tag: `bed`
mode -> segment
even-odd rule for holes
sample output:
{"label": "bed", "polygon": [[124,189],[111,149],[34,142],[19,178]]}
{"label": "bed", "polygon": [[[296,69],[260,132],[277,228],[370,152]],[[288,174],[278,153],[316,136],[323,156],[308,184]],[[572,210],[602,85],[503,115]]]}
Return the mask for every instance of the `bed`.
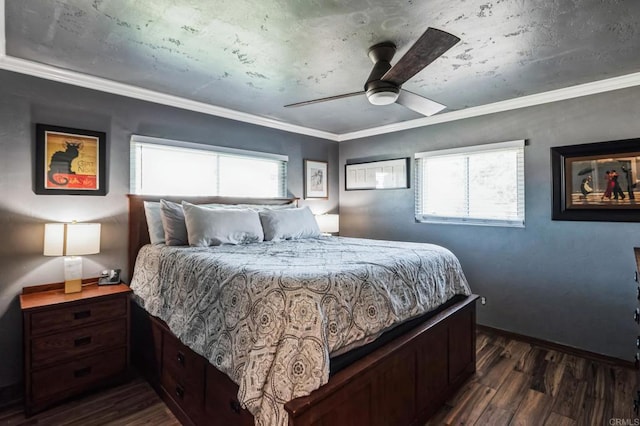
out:
{"label": "bed", "polygon": [[[418,424],[426,420],[475,369],[475,296],[471,294],[455,257],[445,249],[427,244],[382,242],[334,237],[214,247],[174,247],[149,245],[143,203],[152,197],[130,196],[130,268],[138,261],[131,284],[136,294],[133,309],[133,360],[180,419],[186,424],[258,424],[262,425],[345,424]],[[235,204],[288,204],[291,199],[180,198],[179,202]]]}

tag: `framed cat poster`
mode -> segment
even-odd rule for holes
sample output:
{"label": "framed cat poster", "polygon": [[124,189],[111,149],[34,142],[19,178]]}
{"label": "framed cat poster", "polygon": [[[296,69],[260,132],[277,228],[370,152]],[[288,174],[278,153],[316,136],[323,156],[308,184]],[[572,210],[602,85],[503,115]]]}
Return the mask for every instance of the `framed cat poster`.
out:
{"label": "framed cat poster", "polygon": [[106,138],[106,132],[101,132],[61,127],[43,124],[36,124],[36,156],[35,179],[35,193],[45,195],[106,195],[106,172],[105,168]]}

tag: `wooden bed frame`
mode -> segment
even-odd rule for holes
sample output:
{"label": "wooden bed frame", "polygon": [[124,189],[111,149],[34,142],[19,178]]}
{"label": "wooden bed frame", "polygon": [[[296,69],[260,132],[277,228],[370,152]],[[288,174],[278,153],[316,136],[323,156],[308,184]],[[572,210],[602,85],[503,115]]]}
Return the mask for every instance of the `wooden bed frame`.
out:
{"label": "wooden bed frame", "polygon": [[[476,295],[472,295],[438,313],[419,325],[363,357],[331,376],[329,382],[305,397],[298,398],[286,403],[290,426],[311,425],[422,425],[475,371],[475,355]],[[206,360],[185,346],[176,338],[162,321],[150,315],[132,301],[132,362],[147,379],[181,422],[188,425],[254,425],[253,416],[241,407],[237,399],[238,386]],[[143,201],[158,201],[158,197],[129,195],[129,277],[132,277],[136,257],[140,248],[149,241]],[[184,200],[194,203],[255,204],[287,204],[297,199],[269,199],[214,197],[162,197],[177,202]]]}

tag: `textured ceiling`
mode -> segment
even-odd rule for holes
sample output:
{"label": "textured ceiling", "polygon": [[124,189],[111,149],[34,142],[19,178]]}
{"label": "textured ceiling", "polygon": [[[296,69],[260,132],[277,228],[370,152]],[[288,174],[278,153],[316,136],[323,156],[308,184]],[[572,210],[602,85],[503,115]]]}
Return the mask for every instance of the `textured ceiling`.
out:
{"label": "textured ceiling", "polygon": [[399,46],[393,64],[429,26],[460,36],[463,40],[402,87],[448,106],[443,112],[457,110],[640,71],[640,0],[505,0],[483,1],[461,0],[263,0],[257,1],[227,0],[14,0],[6,2],[6,50],[9,55],[285,122],[336,133],[343,133],[422,117],[398,104],[374,107],[362,96],[296,108],[282,108],[286,104],[361,90],[372,66],[366,52],[371,45],[390,40]]}

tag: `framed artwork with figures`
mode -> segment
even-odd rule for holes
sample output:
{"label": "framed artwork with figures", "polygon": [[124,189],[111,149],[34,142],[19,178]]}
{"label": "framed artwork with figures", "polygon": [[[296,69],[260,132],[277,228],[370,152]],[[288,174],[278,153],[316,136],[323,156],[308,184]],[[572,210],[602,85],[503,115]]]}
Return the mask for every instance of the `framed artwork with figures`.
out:
{"label": "framed artwork with figures", "polygon": [[640,222],[640,139],[621,140],[551,148],[553,188],[553,220],[613,221]]}
{"label": "framed artwork with figures", "polygon": [[106,195],[107,191],[106,184],[105,156],[106,150],[106,132],[69,128],[44,124],[36,124],[36,154],[35,177],[35,193],[42,195]]}
{"label": "framed artwork with figures", "polygon": [[322,161],[304,160],[304,199],[328,199],[328,162]]}

